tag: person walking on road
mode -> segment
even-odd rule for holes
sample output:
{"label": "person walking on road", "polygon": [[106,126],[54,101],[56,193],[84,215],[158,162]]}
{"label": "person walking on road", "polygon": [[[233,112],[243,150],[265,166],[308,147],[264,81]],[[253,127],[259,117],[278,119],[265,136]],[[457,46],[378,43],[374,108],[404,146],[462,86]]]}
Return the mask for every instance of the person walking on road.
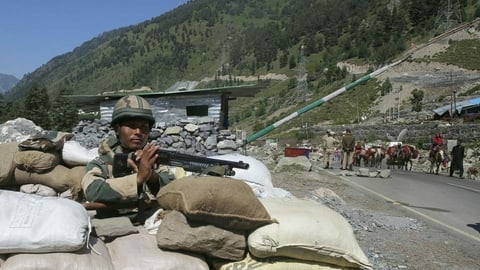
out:
{"label": "person walking on road", "polygon": [[342,148],[343,152],[342,163],[342,170],[353,170],[352,164],[353,160],[353,156],[355,144],[355,139],[352,134],[350,129],[345,129],[345,134],[342,138]]}
{"label": "person walking on road", "polygon": [[451,153],[452,159],[449,172],[449,176],[452,177],[455,170],[459,170],[459,176],[462,180],[464,178],[463,175],[464,174],[463,161],[465,155],[464,146],[462,145],[462,141],[459,139],[457,139],[457,145],[455,145],[452,149]]}

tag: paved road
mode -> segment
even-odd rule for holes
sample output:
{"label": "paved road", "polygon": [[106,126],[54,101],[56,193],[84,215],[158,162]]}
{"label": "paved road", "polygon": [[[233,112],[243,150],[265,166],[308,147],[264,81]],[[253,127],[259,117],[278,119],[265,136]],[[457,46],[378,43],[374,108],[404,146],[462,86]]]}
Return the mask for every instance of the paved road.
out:
{"label": "paved road", "polygon": [[[441,175],[435,175],[423,173],[400,171],[396,170],[392,172],[392,177],[388,179],[350,176],[342,177],[347,181],[363,189],[380,197],[389,203],[393,203],[419,216],[424,221],[433,223],[466,239],[480,244],[480,181],[476,181]],[[342,171],[339,170],[331,170],[331,172],[337,175]]]}

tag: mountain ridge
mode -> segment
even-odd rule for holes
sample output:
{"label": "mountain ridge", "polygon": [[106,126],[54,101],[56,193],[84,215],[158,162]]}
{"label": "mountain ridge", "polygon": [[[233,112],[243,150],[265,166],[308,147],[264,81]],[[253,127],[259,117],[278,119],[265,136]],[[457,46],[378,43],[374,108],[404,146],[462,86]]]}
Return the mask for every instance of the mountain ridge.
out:
{"label": "mountain ridge", "polygon": [[[271,71],[295,76],[295,58],[299,57],[299,46],[304,43],[306,59],[315,64],[306,68],[320,74],[322,69],[334,66],[339,61],[351,58],[357,58],[364,62],[384,63],[405,49],[406,40],[414,37],[418,27],[425,28],[424,22],[433,16],[437,8],[434,2],[418,5],[414,0],[395,1],[397,6],[378,0],[343,1],[331,6],[329,0],[302,1],[284,0],[272,0],[261,2],[251,0],[233,1],[220,1],[194,0],[156,18],[132,26],[120,28],[103,34],[82,44],[70,52],[53,58],[33,72],[26,75],[7,97],[13,99],[22,98],[33,81],[44,85],[50,93],[58,93],[61,88],[70,87],[74,93],[94,94],[117,89],[132,89],[147,85],[160,92],[179,80],[198,80],[204,77],[229,74],[236,75],[250,75],[265,74]],[[424,9],[422,14],[416,14],[418,8]]]}
{"label": "mountain ridge", "polygon": [[[383,66],[408,50],[409,46],[425,43],[439,31],[433,24],[438,8],[438,1],[429,0],[419,3],[413,0],[393,1],[342,1],[337,5],[328,0],[297,1],[291,0],[271,0],[260,2],[252,0],[230,1],[220,1],[194,0],[163,15],[141,23],[107,32],[82,44],[71,52],[53,58],[33,72],[25,76],[5,97],[10,100],[20,101],[33,83],[43,85],[53,97],[65,88],[71,89],[74,94],[96,94],[123,89],[134,89],[146,86],[156,91],[163,91],[179,81],[199,81],[197,88],[214,87],[243,83],[246,78],[268,80],[270,85],[255,98],[245,101],[240,99],[231,106],[233,127],[242,122],[257,130],[293,111],[302,104],[292,104],[288,101],[298,87],[297,78],[303,76],[312,100],[318,99],[351,82],[361,75],[348,73],[345,68],[337,64],[342,62],[373,69]],[[312,125],[319,123],[330,123],[343,124],[358,121],[360,113],[370,117],[384,113],[385,108],[370,108],[398,85],[386,87],[383,80],[374,79],[333,101],[301,120]],[[480,3],[466,0],[463,7],[468,21],[472,21],[476,13],[480,13]],[[278,74],[283,80],[270,80],[266,74]],[[416,59],[427,64],[436,55]],[[300,124],[292,121],[290,128]],[[402,100],[409,102],[407,94]]]}
{"label": "mountain ridge", "polygon": [[0,94],[2,94],[8,91],[14,87],[20,80],[14,76],[13,75],[5,74],[0,73]]}

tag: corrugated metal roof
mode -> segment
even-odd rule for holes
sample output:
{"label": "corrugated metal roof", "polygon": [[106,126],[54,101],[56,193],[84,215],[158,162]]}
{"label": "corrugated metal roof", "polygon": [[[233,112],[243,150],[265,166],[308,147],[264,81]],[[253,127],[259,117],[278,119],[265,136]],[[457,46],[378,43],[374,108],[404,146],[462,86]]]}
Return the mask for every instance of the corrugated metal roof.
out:
{"label": "corrugated metal roof", "polygon": [[253,97],[262,89],[267,86],[263,82],[258,84],[250,84],[234,86],[213,88],[174,91],[164,92],[141,92],[129,93],[128,91],[111,94],[101,95],[100,94],[94,95],[70,95],[65,97],[69,98],[78,107],[87,111],[98,111],[100,103],[109,100],[116,100],[126,95],[130,94],[139,95],[146,98],[171,97],[204,94],[221,94],[226,95],[230,98],[243,97]]}
{"label": "corrugated metal roof", "polygon": [[[460,114],[463,110],[480,105],[480,97],[476,97],[478,98],[475,98],[459,102],[456,102],[455,108],[453,108],[457,113],[458,114]],[[452,108],[452,105],[447,105],[440,107],[433,110],[434,113],[441,116],[447,113],[450,115],[450,111]]]}

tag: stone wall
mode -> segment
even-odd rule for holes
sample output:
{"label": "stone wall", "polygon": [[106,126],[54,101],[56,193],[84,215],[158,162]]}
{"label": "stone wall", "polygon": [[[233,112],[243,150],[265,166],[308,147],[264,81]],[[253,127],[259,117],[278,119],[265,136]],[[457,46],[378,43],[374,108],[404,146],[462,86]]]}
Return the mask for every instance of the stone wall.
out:
{"label": "stone wall", "polygon": [[402,129],[408,129],[403,138],[402,142],[407,143],[415,144],[420,141],[427,139],[429,140],[436,132],[439,132],[445,140],[454,140],[460,138],[466,143],[480,142],[480,124],[466,123],[462,123],[451,125],[443,121],[430,121],[416,124],[386,124],[356,125],[334,126],[326,126],[314,129],[317,134],[325,134],[327,129],[331,129],[340,135],[347,127],[351,129],[353,134],[357,140],[365,140],[369,141],[374,140],[389,141],[393,138],[395,142]]}
{"label": "stone wall", "polygon": [[[197,154],[208,156],[236,152],[240,146],[237,142],[235,135],[228,130],[219,130],[218,121],[208,117],[204,117],[199,119],[178,121],[171,125],[156,125],[152,130],[150,134],[150,140],[159,144],[162,148],[186,153]],[[77,141],[83,146],[89,149],[98,147],[99,143],[109,136],[115,136],[113,129],[109,126],[109,122],[104,120],[95,120],[93,121],[82,121],[74,128],[72,132],[74,136],[73,140]]]}

